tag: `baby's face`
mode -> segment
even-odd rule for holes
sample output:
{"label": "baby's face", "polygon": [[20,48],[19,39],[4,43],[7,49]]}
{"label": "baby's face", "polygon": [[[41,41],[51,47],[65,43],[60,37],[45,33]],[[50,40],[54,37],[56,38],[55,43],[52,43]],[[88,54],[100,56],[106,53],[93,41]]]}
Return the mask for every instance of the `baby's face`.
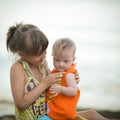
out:
{"label": "baby's face", "polygon": [[71,66],[73,64],[74,60],[73,50],[71,49],[66,49],[62,50],[59,54],[57,51],[53,52],[53,62],[54,66],[57,70],[58,71],[62,72],[68,70]]}

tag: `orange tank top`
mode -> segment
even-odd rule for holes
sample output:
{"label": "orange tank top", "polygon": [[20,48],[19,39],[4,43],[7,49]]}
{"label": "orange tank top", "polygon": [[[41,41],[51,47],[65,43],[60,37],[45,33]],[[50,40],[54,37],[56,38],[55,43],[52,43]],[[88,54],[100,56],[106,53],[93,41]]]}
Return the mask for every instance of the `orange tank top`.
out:
{"label": "orange tank top", "polygon": [[[67,96],[62,94],[58,94],[56,97],[52,97],[50,102],[48,102],[50,98],[51,95],[47,89],[47,98],[48,106],[50,110],[48,114],[48,116],[54,120],[76,120],[76,106],[80,95],[80,91],[78,88],[78,91],[76,95],[74,96]],[[67,87],[66,83],[66,79],[65,79],[67,74],[70,73],[77,73],[77,70],[75,68],[75,64],[73,64],[70,69],[65,72],[61,82],[61,86],[65,86]],[[53,73],[55,73],[58,71],[54,70],[53,69]]]}

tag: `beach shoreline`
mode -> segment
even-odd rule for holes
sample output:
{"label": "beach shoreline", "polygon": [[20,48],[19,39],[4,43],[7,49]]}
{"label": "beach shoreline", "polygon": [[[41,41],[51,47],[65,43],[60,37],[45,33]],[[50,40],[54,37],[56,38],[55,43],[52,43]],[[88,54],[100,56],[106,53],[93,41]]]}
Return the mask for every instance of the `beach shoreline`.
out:
{"label": "beach shoreline", "polygon": [[[5,101],[1,101],[0,104],[0,120],[5,119],[3,118],[8,118],[10,120],[15,120],[14,104],[15,103]],[[119,120],[120,118],[120,110],[118,111],[103,110],[96,110],[96,111],[105,117],[111,120]],[[89,108],[77,108],[77,111],[86,110],[87,109],[91,109]]]}

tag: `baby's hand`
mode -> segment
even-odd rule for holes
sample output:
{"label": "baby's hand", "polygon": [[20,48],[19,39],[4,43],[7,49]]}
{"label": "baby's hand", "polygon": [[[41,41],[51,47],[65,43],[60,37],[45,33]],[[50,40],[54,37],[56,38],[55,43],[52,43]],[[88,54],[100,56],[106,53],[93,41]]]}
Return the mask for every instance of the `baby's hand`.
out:
{"label": "baby's hand", "polygon": [[61,86],[58,84],[54,84],[49,88],[51,95],[52,93],[53,97],[57,96],[61,91]]}

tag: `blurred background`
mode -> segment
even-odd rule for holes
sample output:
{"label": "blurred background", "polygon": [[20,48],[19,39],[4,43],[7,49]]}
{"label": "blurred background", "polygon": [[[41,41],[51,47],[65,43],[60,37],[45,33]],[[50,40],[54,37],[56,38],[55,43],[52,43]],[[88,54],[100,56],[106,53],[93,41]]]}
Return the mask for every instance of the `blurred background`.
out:
{"label": "blurred background", "polygon": [[[79,72],[80,76],[80,81],[78,85],[81,90],[81,96],[78,103],[77,108],[91,108],[101,110],[109,110],[116,111],[120,110],[120,49],[120,0],[43,0],[19,0],[21,1],[15,0],[0,0],[0,61],[0,103],[7,102],[13,103],[13,99],[11,93],[9,74],[10,69],[11,65],[14,61],[14,56],[6,51],[6,35],[7,31],[10,26],[20,22],[33,24],[37,26],[45,33],[49,40],[49,46],[47,52],[47,58],[50,69],[53,69],[51,51],[53,42],[57,39],[63,37],[68,37],[74,40],[77,46],[76,60],[77,68]],[[0,113],[4,112],[2,104],[0,104],[1,110],[0,108]]]}

